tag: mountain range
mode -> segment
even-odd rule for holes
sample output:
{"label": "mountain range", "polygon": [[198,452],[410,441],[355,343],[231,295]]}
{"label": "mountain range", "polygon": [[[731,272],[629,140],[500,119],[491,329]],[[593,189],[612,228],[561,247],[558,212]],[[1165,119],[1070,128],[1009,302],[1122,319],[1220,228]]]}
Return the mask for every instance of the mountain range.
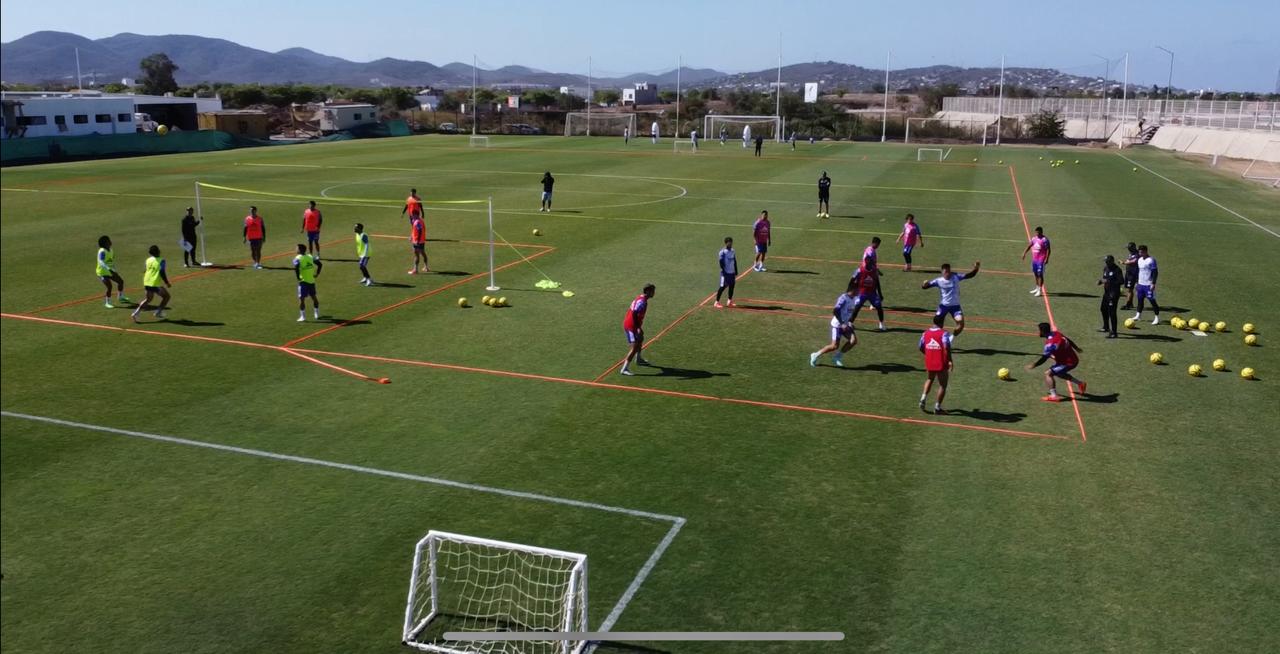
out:
{"label": "mountain range", "polygon": [[[0,45],[0,79],[7,83],[66,85],[74,82],[77,50],[86,87],[138,77],[141,59],[162,51],[179,67],[175,79],[184,86],[200,82],[333,84],[363,87],[396,86],[449,88],[471,86],[472,66],[456,62],[439,66],[426,62],[387,58],[366,62],[355,62],[297,47],[271,52],[220,39],[188,35],[151,36],[128,33],[93,40],[71,33],[42,30]],[[791,86],[818,81],[825,93],[841,88],[851,91],[868,91],[883,83],[884,71],[830,61],[787,65],[782,68],[782,81]],[[890,71],[890,87],[895,90],[951,83],[970,91],[998,82],[999,69],[934,66]],[[486,86],[534,88],[586,87],[585,75],[550,72],[514,65],[491,70],[477,69],[477,83]],[[1006,70],[1005,84],[1034,88],[1039,91],[1096,89],[1118,84],[1096,77],[1083,77],[1043,68],[1010,68]],[[678,72],[685,87],[768,88],[777,80],[777,69],[730,74],[718,70],[683,68]],[[615,78],[593,78],[593,88],[618,88],[646,81],[664,87],[675,87],[677,70],[656,74],[637,74]]]}

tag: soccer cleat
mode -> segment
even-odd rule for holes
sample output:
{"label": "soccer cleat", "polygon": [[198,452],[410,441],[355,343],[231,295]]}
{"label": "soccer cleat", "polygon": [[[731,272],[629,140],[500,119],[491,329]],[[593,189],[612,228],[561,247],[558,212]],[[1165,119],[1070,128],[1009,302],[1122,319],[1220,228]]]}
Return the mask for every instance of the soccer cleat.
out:
{"label": "soccer cleat", "polygon": [[816,352],[810,354],[809,361],[811,367],[816,367],[818,359],[820,355]]}
{"label": "soccer cleat", "polygon": [[823,212],[818,212],[820,213],[817,213],[816,217],[821,218],[825,217]]}
{"label": "soccer cleat", "polygon": [[118,294],[118,301],[122,303],[126,303],[131,302],[127,297],[122,294]]}
{"label": "soccer cleat", "polygon": [[369,278],[364,281],[364,285],[368,287],[372,287],[372,286],[376,285],[376,282],[371,278]]}
{"label": "soccer cleat", "polygon": [[104,303],[104,307],[108,309],[112,309],[115,307],[108,301]]}
{"label": "soccer cleat", "polygon": [[1039,292],[1039,287],[1035,287],[1028,293],[1032,295],[1037,295]]}
{"label": "soccer cleat", "polygon": [[1158,315],[1157,314],[1151,323],[1153,325],[1157,325],[1160,323],[1160,319]]}
{"label": "soccer cleat", "polygon": [[723,308],[723,305],[718,301],[713,304],[714,308],[718,309]]}
{"label": "soccer cleat", "polygon": [[1086,394],[1087,382],[1081,381],[1077,385],[1077,389],[1080,394]]}
{"label": "soccer cleat", "polygon": [[880,322],[878,326],[878,331],[882,332],[886,331],[886,326],[885,328],[884,323]]}
{"label": "soccer cleat", "polygon": [[418,274],[418,270],[415,269],[407,271],[407,274],[414,275]]}
{"label": "soccer cleat", "polygon": [[651,366],[652,364],[648,361],[642,357],[637,356],[636,361],[638,365],[645,366]]}
{"label": "soccer cleat", "polygon": [[139,323],[137,310],[131,314],[131,318],[133,322],[138,323]]}
{"label": "soccer cleat", "polygon": [[731,307],[735,307],[737,306],[733,299],[729,299],[727,302],[726,306]]}
{"label": "soccer cleat", "polygon": [[164,319],[165,317],[164,310],[158,310],[155,312],[155,316],[159,319]]}
{"label": "soccer cleat", "polygon": [[947,414],[946,410],[936,403],[933,411],[934,415],[945,415]]}
{"label": "soccer cleat", "polygon": [[629,368],[625,367],[624,367],[620,370],[620,374],[627,376],[634,376],[634,374]]}
{"label": "soccer cleat", "polygon": [[835,366],[839,367],[843,367],[843,364],[842,357],[838,356],[834,356],[836,357],[833,357],[833,362]]}
{"label": "soccer cleat", "polygon": [[760,272],[767,272],[767,270],[763,265],[757,270]]}
{"label": "soccer cleat", "polygon": [[297,318],[297,322],[305,322],[305,315],[300,315],[298,319]]}
{"label": "soccer cleat", "polygon": [[320,318],[320,314],[318,310],[314,310],[313,313],[314,318],[318,320]]}
{"label": "soccer cleat", "polygon": [[926,410],[926,400],[922,398],[918,401],[918,405],[922,412]]}
{"label": "soccer cleat", "polygon": [[259,263],[255,263],[253,267],[255,268],[253,269],[263,269],[263,266]]}
{"label": "soccer cleat", "polygon": [[1061,402],[1061,398],[1055,394],[1051,394],[1045,396],[1041,398],[1042,401],[1049,402]]}

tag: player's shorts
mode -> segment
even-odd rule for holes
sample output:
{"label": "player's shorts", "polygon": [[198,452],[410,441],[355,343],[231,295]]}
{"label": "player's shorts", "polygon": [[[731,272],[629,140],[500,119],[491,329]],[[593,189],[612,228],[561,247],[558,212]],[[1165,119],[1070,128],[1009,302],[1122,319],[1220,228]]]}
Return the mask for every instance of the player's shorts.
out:
{"label": "player's shorts", "polygon": [[963,315],[961,305],[949,305],[939,304],[937,309],[934,315],[949,315],[957,320],[963,320]]}
{"label": "player's shorts", "polygon": [[369,256],[364,256],[359,258],[358,263],[359,266],[367,266],[369,260]]}
{"label": "player's shorts", "polygon": [[248,239],[249,245],[253,248],[260,248],[264,240],[265,239]]}
{"label": "player's shorts", "polygon": [[766,254],[768,250],[768,244],[756,243],[755,246],[755,251],[759,254]]}
{"label": "player's shorts", "polygon": [[110,275],[99,275],[99,280],[105,283],[114,279],[114,273]]}
{"label": "player's shorts", "polygon": [[882,305],[880,296],[876,294],[859,294],[854,301],[854,307],[856,308],[868,303],[872,305],[875,308],[880,309]]}
{"label": "player's shorts", "polygon": [[159,293],[162,287],[154,286],[144,286],[144,291],[150,293]]}
{"label": "player's shorts", "polygon": [[1043,262],[1037,262],[1033,261],[1031,265],[1031,269],[1034,275],[1039,276],[1043,276],[1044,269],[1046,264]]}
{"label": "player's shorts", "polygon": [[902,251],[904,255],[908,255],[912,254],[915,245],[905,245]]}
{"label": "player's shorts", "polygon": [[820,190],[818,193],[818,198],[820,202],[825,202],[829,201],[829,191],[825,192]]}
{"label": "player's shorts", "polygon": [[1124,287],[1127,289],[1134,289],[1137,285],[1137,281],[1138,277],[1136,272],[1131,273],[1126,273],[1124,279]]}
{"label": "player's shorts", "polygon": [[1076,367],[1079,364],[1064,365],[1066,364],[1054,364],[1049,370],[1052,376],[1063,377]]}
{"label": "player's shorts", "polygon": [[846,328],[841,326],[841,324],[834,316],[830,322],[830,337],[832,342],[838,342],[842,339],[851,339],[853,331],[852,327]]}
{"label": "player's shorts", "polygon": [[624,328],[624,334],[628,344],[634,344],[640,341],[642,337],[638,331],[634,330],[629,330]]}
{"label": "player's shorts", "polygon": [[308,242],[318,243],[320,239],[320,233],[317,229],[317,231],[306,231]]}
{"label": "player's shorts", "polygon": [[1150,285],[1142,285],[1140,284],[1136,286],[1136,295],[1138,299],[1146,299],[1155,300],[1156,296],[1155,289]]}
{"label": "player's shorts", "polygon": [[552,197],[552,192],[548,191],[543,191],[541,195],[541,199],[543,202],[547,202],[551,201]]}
{"label": "player's shorts", "polygon": [[720,276],[720,280],[719,287],[731,287],[735,286],[736,280],[736,275],[721,272]]}
{"label": "player's shorts", "polygon": [[425,247],[425,242],[423,243],[411,243],[413,250],[418,251],[424,251]]}
{"label": "player's shorts", "polygon": [[300,299],[308,297],[315,299],[316,297],[316,286],[314,283],[302,282],[298,282],[298,296]]}

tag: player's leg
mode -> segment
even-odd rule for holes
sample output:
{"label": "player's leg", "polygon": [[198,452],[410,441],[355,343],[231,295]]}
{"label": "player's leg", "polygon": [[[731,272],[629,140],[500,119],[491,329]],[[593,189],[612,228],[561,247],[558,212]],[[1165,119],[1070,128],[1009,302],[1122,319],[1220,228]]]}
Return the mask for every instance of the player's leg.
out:
{"label": "player's leg", "polygon": [[937,372],[938,384],[938,392],[934,408],[934,415],[943,415],[946,413],[942,406],[946,393],[949,380],[949,371],[945,369]]}
{"label": "player's leg", "polygon": [[714,305],[715,308],[722,308],[721,299],[724,292],[728,287],[727,275],[723,273],[720,276],[720,282],[716,293]]}
{"label": "player's leg", "polygon": [[830,327],[830,335],[831,339],[829,343],[817,351],[810,354],[810,363],[811,367],[816,366],[819,358],[823,355],[837,350],[840,345],[842,335],[840,326],[834,325]]}
{"label": "player's leg", "polygon": [[1143,286],[1138,286],[1137,291],[1137,304],[1136,313],[1134,317],[1135,320],[1141,320],[1141,315],[1144,309],[1145,301],[1147,298],[1147,287]]}
{"label": "player's leg", "polygon": [[104,302],[104,306],[107,308],[114,308],[111,303],[112,281],[113,281],[112,277],[106,276],[100,276],[100,280],[105,287]]}
{"label": "player's leg", "polygon": [[160,296],[161,301],[155,312],[156,318],[162,318],[164,317],[163,313],[170,301],[171,295],[167,289],[163,287],[158,287],[156,293]]}
{"label": "player's leg", "polygon": [[736,280],[735,276],[729,275],[727,281],[727,286],[728,306],[732,307],[736,306],[734,300],[734,296],[736,285]]}
{"label": "player's leg", "polygon": [[1043,399],[1047,401],[1059,401],[1056,390],[1056,386],[1054,376],[1054,368],[1058,367],[1055,365],[1045,370],[1044,375],[1044,379],[1047,395]]}
{"label": "player's leg", "polygon": [[641,344],[641,339],[637,332],[627,330],[623,330],[629,343],[629,349],[620,372],[622,375],[632,375],[630,368],[632,361],[638,358]]}
{"label": "player's leg", "polygon": [[878,330],[882,332],[886,330],[884,323],[884,310],[882,304],[882,298],[877,295],[872,297],[870,301],[876,312],[878,320]]}
{"label": "player's leg", "polygon": [[918,405],[923,412],[925,410],[926,402],[934,381],[936,375],[936,371],[927,371],[926,381],[924,383],[921,395],[919,399]]}
{"label": "player's leg", "polygon": [[299,316],[296,322],[305,322],[305,300],[306,296],[305,287],[303,282],[298,282],[298,290],[297,290],[299,306]]}
{"label": "player's leg", "polygon": [[1118,310],[1119,298],[1117,296],[1109,298],[1107,306],[1107,312],[1110,324],[1110,331],[1108,336],[1111,338],[1117,337],[1118,323]]}
{"label": "player's leg", "polygon": [[140,312],[153,308],[150,304],[154,296],[153,291],[150,287],[146,287],[144,299],[134,310],[131,315],[131,319],[136,323],[139,322],[137,318]]}
{"label": "player's leg", "polygon": [[1160,320],[1159,316],[1160,308],[1157,302],[1154,290],[1151,290],[1147,295],[1154,313],[1154,317],[1151,324],[1155,325],[1159,324]]}
{"label": "player's leg", "polygon": [[320,317],[320,306],[317,291],[315,285],[311,285],[309,292],[312,300],[313,308],[313,317],[318,320]]}
{"label": "player's leg", "polygon": [[958,336],[964,331],[965,325],[965,320],[961,310],[958,306],[951,312],[956,324],[956,329],[953,335],[953,338]]}

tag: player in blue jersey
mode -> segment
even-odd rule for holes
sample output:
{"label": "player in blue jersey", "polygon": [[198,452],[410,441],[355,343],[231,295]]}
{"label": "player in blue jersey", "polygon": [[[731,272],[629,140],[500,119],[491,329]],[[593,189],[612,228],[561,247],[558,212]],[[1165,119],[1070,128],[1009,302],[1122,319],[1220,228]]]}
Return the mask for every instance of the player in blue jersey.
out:
{"label": "player in blue jersey", "polygon": [[819,359],[823,354],[834,352],[833,363],[839,367],[843,367],[842,355],[857,345],[858,340],[852,322],[854,306],[854,300],[859,287],[851,280],[845,292],[838,297],[834,303],[830,325],[830,342],[818,351],[811,353],[809,360],[811,366],[816,367]]}
{"label": "player in blue jersey", "polygon": [[737,264],[736,253],[733,248],[733,239],[729,237],[724,237],[724,248],[718,253],[718,258],[720,281],[716,295],[715,308],[722,308],[721,299],[723,293],[728,290],[728,306],[732,307],[736,305],[733,300],[737,274]]}
{"label": "player in blue jersey", "polygon": [[961,334],[964,328],[964,319],[960,303],[958,286],[961,281],[975,277],[978,273],[980,268],[980,261],[976,261],[972,270],[968,273],[958,273],[952,272],[950,263],[941,264],[941,276],[923,283],[921,289],[927,289],[933,287],[939,288],[940,294],[940,300],[935,315],[940,316],[951,315],[955,321],[957,326],[953,336],[957,336]]}

